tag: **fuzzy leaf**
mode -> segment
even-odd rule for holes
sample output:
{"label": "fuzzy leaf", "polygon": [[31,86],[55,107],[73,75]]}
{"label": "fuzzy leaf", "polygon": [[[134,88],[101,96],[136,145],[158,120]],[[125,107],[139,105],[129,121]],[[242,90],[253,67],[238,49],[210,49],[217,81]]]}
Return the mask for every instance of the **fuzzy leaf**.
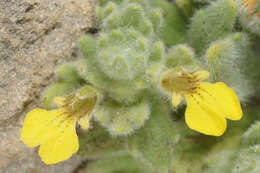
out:
{"label": "fuzzy leaf", "polygon": [[260,172],[260,145],[254,145],[256,146],[252,146],[249,148],[243,149],[240,153],[237,159],[236,160],[232,170],[231,173],[256,173]]}
{"label": "fuzzy leaf", "polygon": [[77,71],[76,66],[75,66],[71,64],[65,64],[61,66],[60,66],[56,72],[56,76],[57,76],[59,82],[64,82],[79,83],[84,81],[80,78],[80,77]]}
{"label": "fuzzy leaf", "polygon": [[72,83],[66,82],[68,83],[62,82],[57,82],[59,83],[55,83],[48,87],[48,88],[43,98],[42,104],[45,109],[52,109],[57,107],[57,106],[53,101],[54,97],[58,96],[62,96],[67,95],[71,93],[75,90],[81,86],[77,83]]}
{"label": "fuzzy leaf", "polygon": [[[149,1],[151,5],[152,6],[156,8],[160,8],[162,12],[164,20],[160,29],[159,36],[164,42],[165,44],[170,45],[174,45],[186,42],[187,40],[187,22],[186,20],[177,7],[164,0],[159,1],[157,0],[149,0]],[[149,10],[151,9],[146,9]]]}
{"label": "fuzzy leaf", "polygon": [[173,146],[176,139],[176,133],[171,120],[169,117],[169,111],[165,108],[163,103],[154,99],[153,98],[153,102],[151,106],[151,114],[149,119],[142,128],[141,128],[128,138],[128,142],[127,142],[129,150],[133,156],[139,160],[142,163],[146,165],[157,172],[163,173],[167,173],[170,168],[171,168],[173,159],[174,158],[173,153]]}
{"label": "fuzzy leaf", "polygon": [[95,116],[96,119],[103,125],[108,128],[109,132],[113,135],[117,135],[128,134],[141,127],[145,122],[148,118],[149,114],[149,107],[147,103],[141,103],[129,106],[121,106],[118,104],[114,102],[109,102],[104,105],[105,106],[100,106],[97,110]]}
{"label": "fuzzy leaf", "polygon": [[170,68],[174,68],[180,66],[184,67],[188,67],[188,68],[193,66],[197,64],[198,64],[195,59],[195,55],[192,49],[186,45],[180,44],[182,45],[177,45],[173,47],[172,46],[168,52],[168,53],[165,57],[165,63],[166,67]]}
{"label": "fuzzy leaf", "polygon": [[154,172],[140,164],[139,162],[132,157],[126,153],[120,153],[120,154],[112,156],[113,157],[106,158],[92,162],[89,163],[84,171],[84,173],[154,173]]}
{"label": "fuzzy leaf", "polygon": [[151,48],[151,51],[149,59],[154,62],[159,62],[163,59],[164,53],[164,47],[163,43],[158,41],[159,42],[154,43]]}
{"label": "fuzzy leaf", "polygon": [[84,36],[80,39],[79,43],[79,47],[85,58],[90,58],[91,56],[91,58],[96,55],[96,40],[95,40],[89,36]]}
{"label": "fuzzy leaf", "polygon": [[200,55],[202,54],[212,41],[215,41],[224,37],[231,33],[235,19],[236,14],[237,10],[237,6],[233,0],[224,0],[222,1],[218,1],[213,3],[206,8],[201,10],[197,11],[195,15],[192,19],[192,22],[190,28],[190,39],[189,41],[191,45],[196,51]]}
{"label": "fuzzy leaf", "polygon": [[209,47],[206,52],[206,57],[209,67],[211,74],[210,76],[213,81],[220,81],[224,82],[228,85],[235,90],[241,101],[245,101],[252,91],[251,87],[245,75],[245,69],[244,64],[246,61],[247,56],[247,52],[250,48],[249,49],[248,42],[246,36],[241,33],[237,33],[231,35],[225,39],[214,42]]}
{"label": "fuzzy leaf", "polygon": [[125,150],[124,143],[125,143],[123,138],[121,137],[111,137],[111,136],[107,130],[101,126],[96,122],[91,122],[91,126],[90,127],[87,131],[81,130],[79,134],[79,145],[80,145],[78,154],[82,156],[83,157],[90,159],[97,158],[103,158],[103,157],[112,155],[115,153],[120,152],[124,152]]}
{"label": "fuzzy leaf", "polygon": [[243,143],[251,145],[259,144],[260,146],[260,121],[255,122],[257,123],[252,124],[250,128],[244,133],[243,138]]}

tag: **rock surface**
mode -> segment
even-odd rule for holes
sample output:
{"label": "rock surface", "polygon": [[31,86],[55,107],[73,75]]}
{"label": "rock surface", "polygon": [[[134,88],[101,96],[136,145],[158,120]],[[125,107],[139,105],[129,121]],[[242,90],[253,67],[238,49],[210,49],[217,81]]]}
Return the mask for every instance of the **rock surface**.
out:
{"label": "rock surface", "polygon": [[20,140],[20,131],[25,114],[30,110],[40,105],[40,99],[45,87],[54,80],[53,75],[56,67],[62,63],[73,60],[77,57],[77,40],[83,34],[96,28],[94,8],[97,0],[4,0],[0,0],[0,140],[0,172],[7,173],[60,173],[58,172],[67,173],[73,172],[82,160],[76,156],[65,162],[50,166],[45,165],[41,162],[36,149],[27,148]]}

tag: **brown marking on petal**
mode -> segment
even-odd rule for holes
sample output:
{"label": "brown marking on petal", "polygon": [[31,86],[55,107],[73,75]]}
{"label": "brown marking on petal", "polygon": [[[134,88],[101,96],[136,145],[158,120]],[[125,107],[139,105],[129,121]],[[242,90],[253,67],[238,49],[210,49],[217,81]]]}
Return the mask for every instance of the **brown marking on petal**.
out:
{"label": "brown marking on petal", "polygon": [[[69,123],[75,121],[75,117],[71,117],[73,116],[70,117],[66,119],[64,119],[64,121],[59,124],[61,126],[65,121],[65,127],[63,128],[62,129],[60,137],[61,136],[65,134],[65,129],[71,124]],[[62,138],[58,139],[61,140],[61,139]]]}
{"label": "brown marking on petal", "polygon": [[[194,96],[194,94],[191,94],[191,97],[195,102],[204,112],[208,113],[207,109],[203,106],[202,105]],[[202,96],[200,95],[199,95],[200,97]],[[196,94],[197,94],[197,93],[196,92]],[[213,112],[214,112],[214,111],[213,110]],[[209,115],[210,115],[210,114],[209,113]]]}
{"label": "brown marking on petal", "polygon": [[197,87],[197,89],[202,91],[207,94],[215,100],[217,100],[215,96],[210,93],[206,90],[201,88],[202,87]]}
{"label": "brown marking on petal", "polygon": [[64,96],[62,99],[63,101],[62,108],[67,112],[65,113],[69,116],[74,116],[78,118],[79,118],[86,115],[86,114],[90,114],[93,110],[97,102],[98,98],[98,96],[96,90],[90,86],[87,85],[83,87],[76,92],[68,96]]}
{"label": "brown marking on petal", "polygon": [[195,72],[189,72],[184,69],[180,68],[182,69],[176,68],[178,69],[171,69],[162,75],[161,80],[161,85],[163,89],[170,93],[176,93],[184,95],[192,91],[195,86],[196,88],[196,86],[200,80],[196,78]]}
{"label": "brown marking on petal", "polygon": [[192,99],[203,109],[203,108],[200,103],[201,102],[197,101],[197,99],[193,96],[195,95],[191,94]]}
{"label": "brown marking on petal", "polygon": [[[51,120],[46,120],[45,123],[46,121],[46,125],[53,124],[55,120],[56,122],[58,118],[64,116],[64,113],[65,112],[60,112],[62,113],[59,113],[56,117]],[[65,118],[66,117],[64,117],[64,118]],[[62,118],[61,119],[62,121]]]}
{"label": "brown marking on petal", "polygon": [[76,117],[72,116],[74,115],[68,114],[65,110],[61,112],[56,116],[57,117],[53,119],[49,121],[50,120],[46,120],[45,123],[46,123],[45,125],[47,126],[58,127],[58,128],[65,122],[73,118],[73,119]]}

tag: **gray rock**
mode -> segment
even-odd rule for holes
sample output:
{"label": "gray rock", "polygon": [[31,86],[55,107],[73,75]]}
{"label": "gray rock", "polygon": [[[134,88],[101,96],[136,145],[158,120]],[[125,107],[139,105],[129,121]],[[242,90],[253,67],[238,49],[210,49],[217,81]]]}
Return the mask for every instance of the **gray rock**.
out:
{"label": "gray rock", "polygon": [[77,42],[81,35],[90,30],[96,28],[94,7],[97,0],[4,0],[0,0],[0,140],[0,172],[7,173],[42,173],[55,173],[68,173],[75,169],[81,161],[80,157],[75,157],[65,162],[50,166],[44,165],[37,154],[37,150],[28,148],[20,141],[20,132],[23,120],[27,112],[36,107],[40,106],[40,98],[46,87],[54,80],[53,75],[56,67],[64,62],[71,61],[77,57]]}

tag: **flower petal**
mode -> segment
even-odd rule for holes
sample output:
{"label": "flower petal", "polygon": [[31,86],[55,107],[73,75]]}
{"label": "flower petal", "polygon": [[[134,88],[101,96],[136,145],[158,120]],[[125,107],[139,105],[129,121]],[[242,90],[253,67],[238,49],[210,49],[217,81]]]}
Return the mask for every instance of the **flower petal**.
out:
{"label": "flower petal", "polygon": [[209,72],[204,70],[200,70],[202,71],[196,71],[191,74],[195,77],[195,78],[197,81],[201,81],[205,80],[209,78]]}
{"label": "flower petal", "polygon": [[182,95],[175,92],[173,92],[172,95],[172,102],[173,106],[177,107],[181,102],[183,98],[183,96]]}
{"label": "flower petal", "polygon": [[53,102],[59,107],[62,107],[65,103],[66,105],[65,101],[66,103],[66,97],[58,96],[57,96],[53,98]]}
{"label": "flower petal", "polygon": [[50,139],[45,143],[41,145],[39,150],[39,154],[43,162],[47,164],[53,164],[66,160],[72,156],[77,151],[79,147],[78,141],[78,137],[76,133],[76,120],[75,118],[67,119],[63,122],[61,123],[59,127],[59,128],[63,130],[61,131]]}
{"label": "flower petal", "polygon": [[63,112],[64,111],[60,109],[51,111],[45,111],[47,110],[37,108],[33,110],[26,115],[21,133],[21,138],[24,143],[28,146],[30,147],[34,147],[39,145],[43,143],[57,133],[58,131],[55,125],[56,121],[54,121],[60,118],[58,118]]}
{"label": "flower petal", "polygon": [[89,120],[90,122],[90,118],[89,114],[88,114],[84,116],[79,118],[78,122],[81,128],[84,128],[82,129],[87,130],[89,127],[89,123],[90,125]]}
{"label": "flower petal", "polygon": [[188,126],[192,129],[207,135],[219,136],[223,134],[226,129],[226,121],[223,115],[222,117],[221,114],[223,112],[220,112],[216,109],[212,109],[213,107],[212,106],[208,106],[208,101],[200,95],[195,93],[196,94],[192,94],[186,95],[187,106],[185,114],[185,120]]}
{"label": "flower petal", "polygon": [[209,103],[209,106],[214,107],[220,111],[223,112],[223,116],[232,120],[237,120],[241,119],[242,115],[242,111],[238,98],[233,90],[226,85],[225,83],[221,82],[217,82],[216,84],[212,84],[204,82],[199,84],[199,88],[196,90],[205,98],[206,98]]}

